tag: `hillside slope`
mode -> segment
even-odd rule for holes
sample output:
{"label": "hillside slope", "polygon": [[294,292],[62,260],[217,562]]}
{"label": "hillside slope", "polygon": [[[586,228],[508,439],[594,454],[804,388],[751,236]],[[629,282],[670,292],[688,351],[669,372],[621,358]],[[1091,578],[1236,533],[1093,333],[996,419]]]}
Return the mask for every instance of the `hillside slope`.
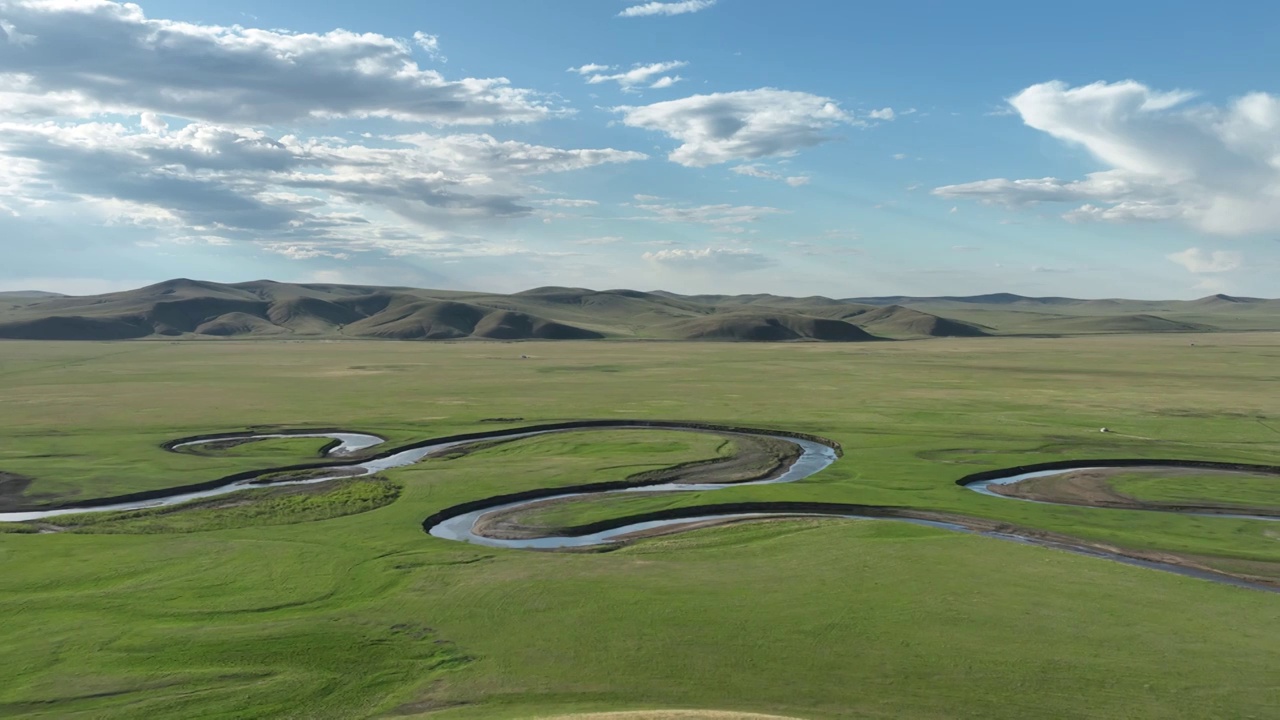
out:
{"label": "hillside slope", "polygon": [[39,292],[0,293],[0,339],[67,340],[122,340],[157,336],[178,338],[347,337],[398,340],[579,340],[605,338],[851,342],[878,339],[914,339],[1000,335],[1059,335],[1280,330],[1280,301],[1215,295],[1188,302],[1111,299],[1033,298],[1004,293],[967,297],[884,297],[839,299],[817,296],[794,298],[765,294],[684,296],[668,292],[545,287],[509,294],[355,285],[283,283],[267,280],[228,284],[186,279],[176,279],[129,291],[80,298]]}
{"label": "hillside slope", "polygon": [[716,314],[674,325],[670,329],[678,338],[692,340],[729,340],[763,342],[810,340],[841,342],[865,341],[878,339],[855,325],[839,320],[784,313],[766,313],[743,311]]}
{"label": "hillside slope", "polygon": [[159,336],[243,337],[292,335],[369,337],[399,339],[459,339],[472,337],[498,339],[593,339],[603,337],[601,333],[526,314],[434,297],[433,292],[410,289],[330,285],[295,285],[268,281],[228,284],[179,279],[125,292],[89,297],[60,297],[0,310],[0,338],[59,340],[112,340]]}

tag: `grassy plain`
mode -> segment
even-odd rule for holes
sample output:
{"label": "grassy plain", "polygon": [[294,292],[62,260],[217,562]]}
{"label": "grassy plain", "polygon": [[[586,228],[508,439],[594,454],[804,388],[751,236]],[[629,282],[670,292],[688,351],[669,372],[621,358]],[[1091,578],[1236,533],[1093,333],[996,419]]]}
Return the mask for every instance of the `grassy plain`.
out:
{"label": "grassy plain", "polygon": [[1109,478],[1108,484],[1116,491],[1144,501],[1187,503],[1226,503],[1248,507],[1273,508],[1280,504],[1280,477],[1265,475],[1251,475],[1236,473],[1189,472],[1183,473],[1154,472],[1141,472],[1121,473]]}
{"label": "grassy plain", "polygon": [[[422,517],[455,503],[522,489],[613,479],[719,453],[714,437],[658,433],[586,432],[530,439],[387,473],[399,496],[368,511],[311,521],[292,507],[222,526],[198,510],[180,527],[116,520],[118,534],[0,534],[0,717],[517,717],[650,708],[713,708],[811,718],[1152,718],[1265,717],[1280,704],[1280,602],[1275,596],[1044,549],[895,523],[800,520],[730,526],[648,541],[610,553],[564,554],[493,550],[430,538],[419,528]],[[158,444],[179,436],[254,428],[342,427],[381,434],[395,443],[456,432],[579,418],[657,418],[781,428],[822,434],[844,444],[845,458],[804,483],[587,504],[556,520],[609,517],[643,504],[797,500],[903,505],[959,512],[1123,545],[1198,554],[1232,568],[1280,563],[1280,529],[1268,522],[1030,504],[981,496],[954,485],[957,477],[982,469],[1064,458],[1142,457],[1280,463],[1280,396],[1262,391],[1280,379],[1280,335],[1174,336],[949,340],[851,345],[812,344],[236,342],[0,343],[0,470],[29,477],[28,502],[59,502],[197,482],[241,470],[311,459],[321,442],[249,445],[212,457],[164,452]]]}

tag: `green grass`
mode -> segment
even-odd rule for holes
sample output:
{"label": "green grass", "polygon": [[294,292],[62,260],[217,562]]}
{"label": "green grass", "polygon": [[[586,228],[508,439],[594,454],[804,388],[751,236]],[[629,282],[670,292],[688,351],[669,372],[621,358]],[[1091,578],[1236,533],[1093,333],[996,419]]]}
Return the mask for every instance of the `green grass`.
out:
{"label": "green grass", "polygon": [[336,481],[317,485],[254,489],[168,507],[112,513],[91,513],[60,516],[50,522],[67,532],[136,534],[157,533],[183,533],[317,521],[365,512],[390,504],[398,498],[402,489],[399,485],[383,480],[362,478]]}
{"label": "green grass", "polygon": [[[563,554],[497,550],[434,539],[421,531],[424,516],[451,505],[499,493],[611,479],[719,453],[716,438],[680,433],[595,431],[522,440],[386,473],[400,495],[377,509],[309,521],[293,507],[226,525],[209,509],[100,521],[119,534],[0,534],[0,654],[0,717],[360,717],[523,718],[564,711],[681,707],[724,708],[815,718],[1155,718],[1268,717],[1280,703],[1280,598],[1042,548],[888,522],[805,520],[732,526],[647,541],[617,552]],[[1198,554],[1244,569],[1280,561],[1275,523],[1023,503],[977,495],[953,483],[977,470],[1064,458],[1161,457],[1275,463],[1280,435],[1280,395],[1263,391],[1279,380],[1280,336],[1220,334],[1192,349],[1175,337],[956,340],[847,346],[638,343],[482,344],[208,342],[0,343],[0,469],[34,478],[27,497],[48,503],[196,482],[262,466],[259,457],[205,457],[165,452],[159,444],[175,437],[253,427],[341,427],[384,434],[393,443],[503,426],[486,418],[524,417],[523,424],[579,418],[661,418],[818,432],[843,444],[846,457],[804,483],[581,505],[554,520],[632,513],[636,504],[793,500],[903,505],[964,513],[1124,545]],[[272,450],[268,464],[306,462],[317,446]]]}
{"label": "green grass", "polygon": [[1120,473],[1107,479],[1108,484],[1117,491],[1140,500],[1179,503],[1222,503],[1247,507],[1270,508],[1280,507],[1280,475],[1249,475],[1234,473],[1204,473],[1184,474],[1157,471]]}

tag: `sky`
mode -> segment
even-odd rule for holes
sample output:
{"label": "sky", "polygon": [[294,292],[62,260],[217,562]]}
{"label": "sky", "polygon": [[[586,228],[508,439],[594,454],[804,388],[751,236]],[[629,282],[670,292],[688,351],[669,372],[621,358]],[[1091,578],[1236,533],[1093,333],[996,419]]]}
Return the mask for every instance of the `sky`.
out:
{"label": "sky", "polygon": [[1280,296],[1280,6],[1261,2],[1115,2],[756,0],[363,0],[359,3],[270,0],[0,0],[0,289],[88,294],[126,289],[178,276],[230,282],[260,279],[512,292],[542,286],[833,296],[980,294],[1187,299],[1214,294]]}

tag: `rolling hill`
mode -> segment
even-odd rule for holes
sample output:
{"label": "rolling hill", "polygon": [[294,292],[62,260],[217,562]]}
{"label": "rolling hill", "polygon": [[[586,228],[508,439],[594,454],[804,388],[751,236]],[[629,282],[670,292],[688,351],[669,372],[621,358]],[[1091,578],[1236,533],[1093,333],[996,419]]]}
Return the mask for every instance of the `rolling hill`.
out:
{"label": "rolling hill", "polygon": [[840,342],[853,342],[879,339],[857,326],[845,321],[786,313],[766,312],[731,312],[710,315],[676,324],[671,329],[677,333],[680,339],[695,340],[728,340],[762,342],[772,342],[803,339]]}
{"label": "rolling hill", "polygon": [[546,286],[508,295],[398,287],[283,283],[266,280],[228,284],[177,278],[131,291],[79,297],[36,292],[0,293],[0,339],[67,340],[121,340],[153,337],[190,338],[350,337],[395,340],[576,340],[616,338],[774,342],[791,341],[855,342],[876,340],[1001,335],[1067,335],[1120,333],[1173,333],[1280,329],[1280,301],[1217,295],[1192,301],[1090,300],[1027,297],[1004,293],[967,297],[876,297],[839,299],[817,296],[794,298],[766,294],[685,296],[662,291],[608,290]]}

